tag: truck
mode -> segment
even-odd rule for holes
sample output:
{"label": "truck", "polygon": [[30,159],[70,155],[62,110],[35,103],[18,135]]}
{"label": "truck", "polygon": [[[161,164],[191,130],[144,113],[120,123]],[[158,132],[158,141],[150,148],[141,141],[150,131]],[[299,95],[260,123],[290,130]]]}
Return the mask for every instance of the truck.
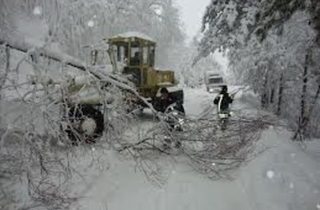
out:
{"label": "truck", "polygon": [[206,88],[207,92],[211,93],[215,92],[219,92],[221,90],[221,86],[225,85],[225,82],[223,76],[220,72],[214,71],[206,71],[204,74],[204,81]]}

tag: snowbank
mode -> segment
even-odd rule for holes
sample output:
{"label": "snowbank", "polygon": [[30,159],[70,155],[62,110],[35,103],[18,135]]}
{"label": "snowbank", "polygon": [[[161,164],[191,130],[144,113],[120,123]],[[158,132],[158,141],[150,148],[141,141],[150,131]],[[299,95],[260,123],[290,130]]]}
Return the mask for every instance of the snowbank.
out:
{"label": "snowbank", "polygon": [[87,195],[87,199],[82,201],[84,209],[88,209],[92,210],[105,208],[112,209],[117,209],[148,210],[152,209],[167,210],[198,209],[209,210],[213,208],[219,210],[228,210],[232,209],[245,210],[289,210],[296,209],[302,210],[317,209],[317,202],[319,202],[320,182],[320,166],[317,161],[313,159],[289,140],[290,134],[283,131],[280,133],[273,129],[269,129],[264,135],[260,149],[268,149],[251,162],[234,176],[234,180],[229,182],[225,181],[212,181],[196,173],[182,160],[176,159],[175,164],[164,157],[161,166],[165,166],[165,176],[167,183],[162,187],[156,187],[146,180],[145,176],[140,172],[134,172],[133,165],[129,162],[120,162],[116,156],[109,160],[111,164],[109,170],[96,179]]}
{"label": "snowbank", "polygon": [[[290,140],[292,134],[286,131],[279,129],[270,128],[263,136],[259,149],[270,148],[241,170],[239,181],[242,186],[244,191],[248,196],[251,207],[251,209],[275,209],[281,209],[285,210],[294,209],[317,209],[317,203],[320,197],[320,166],[316,159],[310,157],[307,153],[303,152],[299,146]],[[313,143],[320,146],[318,141]]]}

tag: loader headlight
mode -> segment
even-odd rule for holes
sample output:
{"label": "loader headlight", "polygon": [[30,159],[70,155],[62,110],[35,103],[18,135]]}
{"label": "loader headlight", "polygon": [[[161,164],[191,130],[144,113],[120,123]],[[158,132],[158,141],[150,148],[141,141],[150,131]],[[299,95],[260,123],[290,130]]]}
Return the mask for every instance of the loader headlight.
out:
{"label": "loader headlight", "polygon": [[173,111],[172,114],[172,115],[177,116],[179,113],[177,111]]}
{"label": "loader headlight", "polygon": [[225,119],[228,118],[228,114],[219,114],[219,118],[221,119]]}
{"label": "loader headlight", "polygon": [[184,119],[180,118],[179,117],[178,121],[180,125],[184,124]]}

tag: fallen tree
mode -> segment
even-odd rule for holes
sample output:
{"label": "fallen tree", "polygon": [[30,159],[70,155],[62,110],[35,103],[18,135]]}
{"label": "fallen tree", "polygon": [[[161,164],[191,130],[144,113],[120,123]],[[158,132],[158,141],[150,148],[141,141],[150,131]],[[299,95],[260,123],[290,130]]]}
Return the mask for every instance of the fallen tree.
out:
{"label": "fallen tree", "polygon": [[[6,53],[3,55],[6,59],[6,71],[1,80],[1,91],[6,87],[5,83],[9,82],[10,66],[10,53],[9,49],[20,51],[26,53],[25,58],[19,62],[15,69],[18,71],[22,62],[27,61],[34,67],[35,73],[40,81],[47,81],[48,84],[41,83],[36,85],[17,101],[12,102],[2,98],[1,102],[6,109],[2,111],[1,117],[6,118],[6,122],[0,123],[0,155],[1,159],[0,164],[0,187],[4,190],[0,192],[0,204],[8,208],[15,206],[15,209],[41,208],[54,209],[69,209],[77,200],[80,197],[69,190],[75,175],[82,178],[83,174],[83,169],[87,167],[101,167],[101,163],[97,166],[91,165],[91,163],[77,167],[75,165],[78,158],[83,156],[67,144],[62,147],[58,143],[65,140],[65,135],[61,133],[60,124],[60,112],[55,108],[62,105],[66,102],[60,99],[53,101],[50,98],[55,94],[61,92],[65,94],[69,94],[62,85],[59,90],[50,87],[56,85],[50,83],[50,79],[43,79],[40,77],[47,77],[39,70],[44,67],[37,62],[38,58],[48,58],[83,71],[88,75],[93,75],[96,81],[93,85],[99,90],[101,81],[111,84],[106,90],[118,97],[123,98],[121,90],[125,90],[138,97],[147,104],[154,111],[152,105],[148,103],[145,99],[140,97],[136,90],[123,78],[114,75],[110,75],[88,68],[79,60],[63,53],[46,47],[38,47],[26,42],[6,40],[0,39],[0,43]],[[126,126],[129,117],[122,109],[121,101],[117,105],[105,107],[105,108],[118,113],[118,117],[114,118],[115,123],[121,123],[121,126],[115,127],[115,126],[106,133],[106,141],[113,142],[110,138],[116,140],[121,132]],[[25,198],[29,198],[25,202],[21,202],[19,193],[14,189],[15,184],[21,185],[26,189]],[[92,156],[86,145],[84,148],[88,154],[86,158],[95,162],[96,157]],[[108,103],[104,93],[99,92],[105,105]],[[17,89],[20,84],[12,83],[13,89]],[[30,95],[29,99],[25,100],[28,94]],[[29,56],[34,59],[29,60]],[[11,115],[15,117],[8,117]]]}
{"label": "fallen tree", "polygon": [[137,97],[151,109],[153,113],[158,113],[149,102],[144,98],[139,95],[139,94],[132,86],[128,85],[129,81],[127,81],[123,78],[119,77],[118,76],[100,72],[93,68],[88,68],[83,62],[78,59],[59,51],[51,49],[50,47],[38,47],[31,44],[27,42],[15,40],[16,41],[9,40],[5,40],[0,37],[0,44],[19,51],[29,54],[35,51],[37,55],[46,57],[55,61],[58,61],[66,65],[68,65],[78,69],[89,73],[97,78],[97,80],[104,81],[114,85],[133,94]]}
{"label": "fallen tree", "polygon": [[[168,135],[174,141],[182,142],[181,156],[187,159],[195,169],[213,179],[222,178],[230,178],[228,172],[239,167],[248,160],[254,148],[255,142],[259,140],[261,132],[269,122],[260,118],[248,118],[240,117],[231,124],[230,133],[225,136],[219,136],[219,126],[216,120],[186,119],[185,132],[169,132],[159,113],[131,86],[125,83],[123,78],[101,72],[96,69],[87,67],[77,59],[45,47],[37,47],[27,43],[0,40],[5,47],[24,52],[28,55],[34,54],[55,60],[83,71],[89,75],[93,75],[97,82],[97,87],[103,81],[113,85],[106,91],[121,97],[121,90],[125,90],[136,96],[145,103],[160,120],[143,135],[136,137],[135,142],[126,139],[123,134],[126,128],[137,123],[120,108],[124,104],[120,101],[112,107],[106,105],[109,112],[117,112],[119,116],[112,118],[112,123],[117,124],[106,131],[101,141],[94,148],[103,147],[106,142],[123,154],[129,154],[130,160],[134,160],[149,180],[159,185],[166,183],[154,158],[154,151],[164,155],[173,155],[159,146],[163,141],[163,136]],[[44,92],[40,99],[33,97],[26,103],[22,99],[21,110],[17,118],[21,123],[13,123],[1,131],[0,153],[1,157],[0,166],[15,175],[1,180],[1,170],[0,174],[0,183],[2,189],[11,189],[9,183],[20,183],[16,180],[22,180],[21,185],[26,184],[32,207],[45,207],[49,209],[67,209],[79,199],[69,191],[74,174],[82,175],[75,164],[77,159],[84,160],[88,158],[96,159],[90,156],[91,146],[84,145],[85,154],[90,154],[83,158],[83,151],[75,151],[68,145],[56,145],[51,143],[65,138],[60,132],[59,126],[60,122],[59,115],[51,103],[42,103],[54,93],[36,88],[31,91],[31,95],[38,91]],[[63,100],[57,100],[58,105],[64,104]],[[101,96],[105,100],[104,93],[100,92]],[[96,161],[100,167],[101,162]],[[150,148],[153,149],[150,156]],[[2,196],[8,196],[7,192]],[[21,209],[27,207],[21,205]],[[19,167],[12,167],[12,164]],[[15,191],[10,195],[14,196]]]}
{"label": "fallen tree", "polygon": [[[221,130],[219,121],[214,114],[209,117],[200,119],[194,119],[186,118],[183,127],[183,131],[169,132],[165,124],[156,124],[148,130],[139,138],[134,142],[130,142],[131,138],[122,142],[117,150],[123,153],[129,152],[134,154],[137,159],[141,161],[141,165],[149,159],[157,159],[154,157],[163,155],[170,156],[178,160],[186,160],[195,170],[211,179],[232,179],[232,172],[236,170],[244,164],[253,159],[262,151],[255,151],[256,143],[260,140],[262,132],[271,125],[277,125],[276,118],[268,114],[248,115],[245,114],[232,117],[228,123],[226,132]],[[162,144],[163,144],[165,135],[173,142],[178,142],[182,145],[178,150],[173,147],[168,150],[163,149]],[[159,179],[160,175],[149,171],[148,175],[155,179]],[[208,108],[208,112],[215,113],[213,109]]]}
{"label": "fallen tree", "polygon": [[[112,118],[112,123],[118,125],[109,127],[105,133],[105,141],[101,141],[98,145],[102,146],[103,142],[107,142],[113,144],[119,140],[124,129],[128,126],[128,121],[133,117],[128,115],[123,109],[123,90],[133,94],[146,104],[151,109],[153,113],[158,114],[151,104],[141,97],[135,89],[126,79],[116,75],[110,75],[104,72],[100,72],[96,69],[87,67],[82,62],[75,58],[58,51],[50,49],[49,47],[38,47],[26,42],[6,40],[0,39],[1,46],[5,48],[7,64],[6,73],[1,80],[1,87],[6,89],[5,84],[8,80],[8,76],[10,72],[10,53],[9,49],[20,51],[27,54],[16,66],[15,70],[18,71],[22,62],[26,61],[34,67],[35,73],[37,78],[41,83],[34,85],[33,88],[21,97],[19,101],[15,101],[13,106],[10,101],[2,100],[1,103],[8,103],[2,117],[7,118],[10,114],[14,115],[14,118],[1,123],[0,147],[0,154],[1,158],[0,165],[3,170],[0,171],[0,187],[5,190],[0,193],[0,203],[6,205],[9,209],[13,204],[19,209],[36,208],[59,209],[68,209],[76,202],[79,197],[70,191],[74,174],[81,176],[83,167],[101,167],[89,165],[78,168],[74,165],[77,159],[83,156],[75,151],[67,143],[62,146],[56,143],[65,141],[66,136],[61,132],[60,125],[60,112],[55,108],[62,105],[66,102],[59,98],[55,100],[51,100],[52,96],[57,93],[70,94],[62,84],[58,90],[51,87],[59,83],[53,83],[39,70],[46,67],[38,64],[39,58],[47,58],[75,68],[86,73],[86,75],[92,75],[96,82],[94,86],[100,90],[101,81],[110,84],[104,91],[99,92],[104,104],[104,109],[108,109],[108,113],[117,112],[116,116]],[[12,187],[15,183],[25,187],[27,191],[26,198],[30,198],[27,202],[21,203],[17,191]],[[106,91],[113,94],[117,97],[121,98],[115,106],[110,107],[105,96]],[[90,155],[90,151],[85,144],[85,149],[88,154],[87,159],[93,159],[92,162],[97,161]],[[17,89],[18,84],[13,83],[13,89]],[[27,95],[30,95],[26,101]]]}

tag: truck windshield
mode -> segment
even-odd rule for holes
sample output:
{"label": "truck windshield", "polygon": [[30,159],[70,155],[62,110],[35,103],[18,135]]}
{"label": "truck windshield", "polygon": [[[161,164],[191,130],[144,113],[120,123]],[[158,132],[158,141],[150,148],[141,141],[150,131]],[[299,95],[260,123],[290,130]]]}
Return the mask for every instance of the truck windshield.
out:
{"label": "truck windshield", "polygon": [[219,77],[215,78],[209,78],[209,83],[212,84],[218,83],[222,83],[223,81],[222,77]]}

